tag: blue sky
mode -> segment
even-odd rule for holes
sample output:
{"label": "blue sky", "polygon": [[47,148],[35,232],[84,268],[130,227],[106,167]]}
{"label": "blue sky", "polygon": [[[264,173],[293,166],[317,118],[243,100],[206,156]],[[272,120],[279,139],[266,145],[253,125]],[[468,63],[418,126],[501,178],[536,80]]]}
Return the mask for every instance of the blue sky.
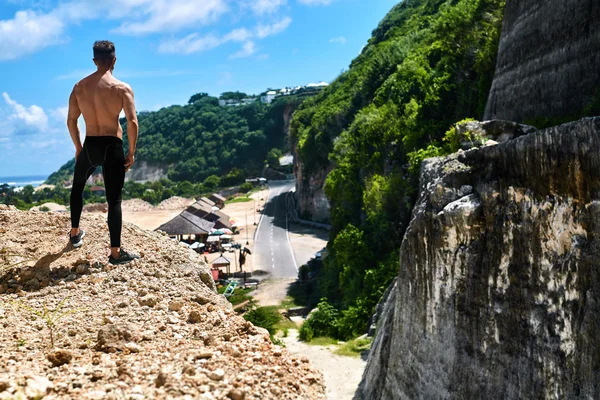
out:
{"label": "blue sky", "polygon": [[[65,125],[68,97],[74,84],[94,70],[91,47],[95,40],[106,39],[115,41],[117,52],[116,77],[131,84],[135,92],[138,111],[154,110],[173,104],[185,104],[191,95],[198,92],[207,92],[213,95],[236,90],[258,94],[268,87],[296,86],[319,81],[332,81],[360,51],[381,19],[400,0],[49,0],[0,0],[0,176],[49,174],[73,157],[74,149]],[[82,135],[86,125],[81,121]]]}

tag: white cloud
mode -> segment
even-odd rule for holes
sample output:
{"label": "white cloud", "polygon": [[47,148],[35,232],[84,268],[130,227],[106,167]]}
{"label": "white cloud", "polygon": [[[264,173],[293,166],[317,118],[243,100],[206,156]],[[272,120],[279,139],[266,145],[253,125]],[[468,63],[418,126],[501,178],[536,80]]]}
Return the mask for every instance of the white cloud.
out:
{"label": "white cloud", "polygon": [[347,40],[344,36],[340,36],[340,37],[333,38],[328,41],[331,43],[344,44],[348,41]]}
{"label": "white cloud", "polygon": [[286,4],[286,0],[250,0],[246,3],[256,14],[261,15],[268,14],[272,14],[279,10],[280,7]]}
{"label": "white cloud", "polygon": [[161,32],[177,31],[186,28],[194,26],[203,25],[214,22],[229,10],[225,0],[198,0],[194,1],[180,0],[120,0],[135,6],[138,9],[144,10],[144,20],[137,22],[125,22],[111,32],[116,33],[134,35],[138,35]]}
{"label": "white cloud", "polygon": [[288,28],[292,21],[291,17],[285,17],[280,21],[271,25],[259,25],[256,29],[256,36],[262,39],[268,36],[274,35],[282,32]]}
{"label": "white cloud", "polygon": [[247,41],[244,45],[241,50],[231,55],[230,56],[231,59],[241,58],[245,58],[250,56],[254,54],[257,51],[255,43],[251,41]]}
{"label": "white cloud", "polygon": [[[114,27],[110,32],[125,35],[143,35],[167,33],[173,33],[184,30],[196,29],[221,22],[223,16],[251,10],[252,14],[259,16],[270,16],[277,12],[286,4],[288,0],[139,0],[81,1],[63,1],[53,8],[30,3],[32,9],[17,12],[13,19],[0,20],[0,61],[15,59],[42,49],[68,40],[68,26],[76,24],[81,24],[88,20],[116,21]],[[182,37],[165,38],[159,43],[158,52],[188,54],[207,50],[229,42],[245,43],[242,51],[246,54],[253,53],[253,45],[255,41],[284,31],[291,23],[291,18],[285,17],[270,24],[261,24],[252,29],[241,27],[224,34],[215,33],[205,34],[198,32]],[[78,79],[81,74],[74,72],[56,77],[57,80]],[[310,3],[316,0],[301,0]],[[317,0],[326,3],[331,0]]]}
{"label": "white cloud", "polygon": [[48,126],[48,117],[42,108],[36,105],[32,105],[28,108],[11,99],[7,93],[3,91],[2,96],[12,112],[9,116],[9,119],[21,122],[28,126],[40,131],[46,130]]}
{"label": "white cloud", "polygon": [[245,41],[249,39],[253,36],[252,32],[251,32],[245,28],[239,28],[241,29],[236,29],[232,31],[223,37],[222,41],[223,43],[231,41],[240,42],[241,42]]}
{"label": "white cloud", "polygon": [[303,4],[312,6],[313,5],[327,5],[331,4],[334,0],[298,0],[298,2]]}
{"label": "white cloud", "polygon": [[55,16],[46,14],[41,14],[29,10],[16,12],[14,19],[4,20],[0,20],[0,61],[10,60],[18,58],[25,55],[30,54],[47,47],[54,45],[63,41],[62,35],[64,28],[63,22]]}
{"label": "white cloud", "polygon": [[214,35],[202,36],[197,33],[193,33],[183,38],[164,41],[160,44],[158,50],[162,53],[171,53],[188,54],[205,51],[217,47],[223,43],[221,39]]}
{"label": "white cloud", "polygon": [[64,122],[67,120],[68,112],[68,106],[62,106],[64,107],[60,107],[50,110],[50,115],[55,119],[58,121]]}
{"label": "white cloud", "polygon": [[160,43],[158,50],[162,53],[167,53],[190,54],[204,51],[212,49],[229,42],[244,42],[243,48],[238,52],[231,55],[230,58],[241,58],[253,55],[256,51],[254,38],[262,39],[282,32],[289,27],[292,21],[291,17],[284,17],[281,21],[268,25],[259,25],[251,31],[245,28],[235,29],[221,37],[214,34],[203,36],[197,33],[191,34],[183,38],[177,39],[169,39]]}

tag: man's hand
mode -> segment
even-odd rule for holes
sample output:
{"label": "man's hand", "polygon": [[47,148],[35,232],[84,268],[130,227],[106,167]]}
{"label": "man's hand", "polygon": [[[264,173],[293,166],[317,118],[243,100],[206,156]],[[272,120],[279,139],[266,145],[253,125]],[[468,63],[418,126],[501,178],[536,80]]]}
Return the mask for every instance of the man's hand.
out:
{"label": "man's hand", "polygon": [[77,160],[80,153],[81,153],[82,149],[82,147],[76,147],[75,155],[75,159]]}
{"label": "man's hand", "polygon": [[133,154],[129,152],[126,157],[125,164],[125,172],[126,172],[130,169],[134,162],[134,154]]}

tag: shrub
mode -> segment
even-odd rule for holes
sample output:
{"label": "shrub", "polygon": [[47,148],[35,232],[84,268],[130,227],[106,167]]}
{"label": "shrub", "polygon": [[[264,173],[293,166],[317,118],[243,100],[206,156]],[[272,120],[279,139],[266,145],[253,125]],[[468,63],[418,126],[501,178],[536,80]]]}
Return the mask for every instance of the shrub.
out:
{"label": "shrub", "polygon": [[317,306],[317,310],[310,314],[309,318],[305,321],[300,330],[301,340],[309,341],[314,337],[326,336],[327,337],[337,337],[338,331],[336,320],[337,320],[339,313],[337,309],[328,303],[326,299],[323,297]]}
{"label": "shrub", "polygon": [[273,307],[259,307],[253,309],[247,313],[243,316],[246,320],[252,323],[256,326],[262,327],[268,331],[270,335],[274,335],[277,331],[276,326],[280,321],[282,317],[280,313]]}
{"label": "shrub", "polygon": [[220,186],[221,182],[221,179],[217,176],[215,175],[211,175],[204,180],[203,184],[204,188],[211,191],[215,189]]}
{"label": "shrub", "polygon": [[471,118],[467,118],[455,123],[454,123],[450,129],[445,132],[443,140],[447,143],[449,152],[454,153],[460,149],[460,140],[458,136],[457,129],[458,126],[469,122],[476,121],[475,119]]}
{"label": "shrub", "polygon": [[420,170],[421,165],[424,159],[429,158],[442,156],[448,153],[442,148],[434,145],[430,145],[425,149],[421,149],[408,153],[407,155],[409,162],[409,171],[413,174],[418,174]]}
{"label": "shrub", "polygon": [[303,341],[309,342],[313,339],[314,335],[314,331],[313,330],[307,322],[306,322],[300,327],[299,332],[299,339]]}
{"label": "shrub", "polygon": [[240,187],[240,192],[244,193],[248,193],[249,192],[253,189],[253,185],[249,182],[244,182]]}
{"label": "shrub", "polygon": [[39,206],[39,211],[45,212],[49,212],[50,210],[50,208],[46,206],[41,206],[40,208]]}

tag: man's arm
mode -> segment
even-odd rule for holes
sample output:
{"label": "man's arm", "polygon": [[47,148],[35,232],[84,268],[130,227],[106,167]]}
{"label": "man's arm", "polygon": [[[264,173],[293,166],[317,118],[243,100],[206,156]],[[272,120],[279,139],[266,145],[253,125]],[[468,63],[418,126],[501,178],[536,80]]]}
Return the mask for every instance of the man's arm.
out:
{"label": "man's arm", "polygon": [[76,150],[76,158],[77,158],[82,149],[82,146],[80,138],[80,131],[78,125],[78,119],[81,114],[81,110],[80,110],[75,92],[77,85],[73,89],[69,99],[69,104],[67,122],[68,129]]}
{"label": "man's arm", "polygon": [[134,158],[138,135],[139,128],[134,99],[134,93],[132,89],[129,85],[125,84],[124,86],[123,99],[123,107],[127,121],[127,132],[129,143],[129,150],[126,159],[126,172],[130,168],[134,161]]}

